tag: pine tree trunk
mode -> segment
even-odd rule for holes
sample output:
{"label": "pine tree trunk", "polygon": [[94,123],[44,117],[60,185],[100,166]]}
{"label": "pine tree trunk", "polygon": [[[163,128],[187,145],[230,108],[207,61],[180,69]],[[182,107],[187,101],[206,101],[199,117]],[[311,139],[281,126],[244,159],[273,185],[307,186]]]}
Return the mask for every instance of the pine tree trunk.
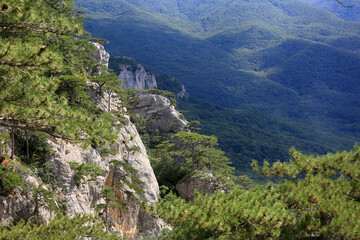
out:
{"label": "pine tree trunk", "polygon": [[14,131],[15,131],[13,126],[12,128],[11,126],[11,144],[12,142],[11,151],[11,159],[14,160],[15,143]]}
{"label": "pine tree trunk", "polygon": [[109,202],[106,198],[105,211],[105,215],[106,213],[105,218],[106,226],[108,223],[108,206]]}
{"label": "pine tree trunk", "polygon": [[[331,219],[329,215],[325,213],[321,212],[320,215],[320,226],[323,227],[321,226],[326,226],[330,224]],[[324,234],[320,234],[319,239],[322,240],[326,240],[327,238]]]}
{"label": "pine tree trunk", "polygon": [[194,147],[193,145],[191,149],[192,157],[192,171],[195,171],[195,152]]}
{"label": "pine tree trunk", "polygon": [[111,91],[109,91],[108,94],[108,112],[112,111],[111,110]]}
{"label": "pine tree trunk", "polygon": [[26,153],[27,161],[29,162],[30,161],[29,146],[28,132],[26,129],[25,133],[26,137]]}
{"label": "pine tree trunk", "polygon": [[114,165],[114,171],[111,184],[112,188],[115,184],[115,179],[117,168],[118,167]]}
{"label": "pine tree trunk", "polygon": [[38,218],[39,206],[38,207],[39,203],[39,201],[37,193],[34,199],[35,201],[35,206],[33,214],[35,216]]}

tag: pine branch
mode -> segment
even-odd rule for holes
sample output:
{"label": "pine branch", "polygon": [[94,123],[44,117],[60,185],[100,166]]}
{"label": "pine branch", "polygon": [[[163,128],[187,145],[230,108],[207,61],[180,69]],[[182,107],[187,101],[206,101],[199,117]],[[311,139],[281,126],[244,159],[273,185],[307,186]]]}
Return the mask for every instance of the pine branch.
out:
{"label": "pine branch", "polygon": [[0,29],[7,30],[5,31],[20,30],[27,30],[40,33],[47,33],[49,32],[56,33],[61,30],[60,29],[47,26],[48,27],[39,27],[33,26],[31,25],[36,25],[45,24],[43,23],[35,23],[27,24],[21,23],[23,24],[4,24],[0,25]]}

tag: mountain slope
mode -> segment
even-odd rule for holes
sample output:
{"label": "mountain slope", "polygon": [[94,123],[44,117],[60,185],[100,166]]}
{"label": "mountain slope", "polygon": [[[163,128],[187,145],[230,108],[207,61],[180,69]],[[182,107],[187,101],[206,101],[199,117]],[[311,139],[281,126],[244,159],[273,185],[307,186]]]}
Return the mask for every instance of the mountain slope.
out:
{"label": "mountain slope", "polygon": [[318,154],[323,154],[351,148],[352,144],[351,140],[344,138],[337,137],[333,135],[317,131],[312,131],[300,125],[286,123],[269,118],[257,112],[248,110],[236,110],[224,108],[218,105],[203,101],[193,97],[179,100],[179,107],[188,120],[196,120],[200,121],[200,133],[210,135],[214,135],[218,137],[221,149],[225,151],[236,168],[237,173],[242,174],[246,173],[254,178],[259,177],[251,171],[250,165],[253,159],[260,161],[266,160],[273,162],[278,160],[285,161],[290,158],[289,149],[293,146],[297,149],[305,153]]}
{"label": "mountain slope", "polygon": [[85,26],[94,36],[107,38],[111,42],[107,48],[112,55],[124,55],[129,56],[151,68],[156,73],[166,72],[180,80],[184,83],[189,93],[205,100],[227,107],[254,109],[280,119],[306,124],[312,128],[331,132],[354,139],[360,135],[360,113],[358,109],[360,102],[359,80],[360,25],[356,23],[346,22],[323,10],[319,10],[297,1],[273,0],[217,0],[200,0],[196,1],[172,0],[141,1],[137,0],[111,0],[93,1],[77,0],[77,5],[88,11],[90,23]]}
{"label": "mountain slope", "polygon": [[340,5],[337,1],[329,0],[300,0],[300,1],[308,4],[315,7],[321,8],[330,12],[331,12],[340,18],[341,18],[348,21],[352,21],[359,22],[360,20],[360,5],[358,1],[354,0],[347,0],[342,3],[346,6],[352,6],[352,8],[347,8]]}

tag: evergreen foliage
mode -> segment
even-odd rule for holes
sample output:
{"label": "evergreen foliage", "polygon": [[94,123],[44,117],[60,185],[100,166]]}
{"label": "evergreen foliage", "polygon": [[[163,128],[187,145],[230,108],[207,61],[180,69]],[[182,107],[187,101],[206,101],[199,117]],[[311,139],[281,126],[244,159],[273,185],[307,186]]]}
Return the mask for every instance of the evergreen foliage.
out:
{"label": "evergreen foliage", "polygon": [[108,97],[108,106],[107,111],[111,113],[111,103],[112,99],[111,99],[113,94],[119,94],[123,92],[121,88],[122,84],[123,81],[118,78],[118,76],[109,70],[106,69],[104,73],[99,76],[95,76],[95,79],[92,80],[97,83],[99,86],[99,90],[100,94],[103,91],[107,93]]}
{"label": "evergreen foliage", "polygon": [[179,139],[180,143],[179,145],[184,147],[185,149],[186,150],[182,151],[182,155],[190,160],[191,167],[192,171],[199,170],[200,170],[201,158],[203,154],[205,149],[212,147],[216,145],[217,145],[217,141],[216,137],[212,136],[208,136],[197,134],[199,133],[185,132],[180,132],[176,134],[171,137],[175,139],[175,141]]}
{"label": "evergreen foliage", "polygon": [[159,138],[163,141],[157,145],[150,156],[152,166],[155,174],[160,185],[165,185],[171,190],[175,190],[174,187],[181,179],[194,175],[197,171],[204,172],[202,171],[210,172],[215,176],[220,184],[224,185],[233,186],[235,178],[234,173],[234,168],[230,166],[231,163],[222,150],[214,148],[217,144],[217,138],[213,136],[207,136],[192,132],[178,132],[172,136],[172,141]]}
{"label": "evergreen foliage", "polygon": [[15,188],[19,186],[23,186],[24,182],[24,181],[17,173],[13,168],[13,167],[8,165],[7,167],[6,167],[1,164],[0,165],[0,195],[2,195],[6,196]]}
{"label": "evergreen foliage", "polygon": [[191,164],[191,171],[200,170],[204,170],[214,172],[215,176],[216,175],[222,176],[223,180],[228,179],[233,176],[234,168],[229,166],[231,163],[222,150],[214,148],[218,145],[216,136],[207,136],[192,132],[179,132],[171,136],[173,137],[178,149],[185,149],[181,151],[181,156],[185,157]]}
{"label": "evergreen foliage", "polygon": [[120,238],[114,234],[105,231],[105,225],[98,220],[98,219],[91,216],[82,215],[77,215],[72,218],[60,215],[56,215],[48,224],[37,225],[30,222],[21,221],[15,225],[5,226],[0,226],[0,239],[8,240],[17,239],[25,239],[40,240],[47,239],[51,240],[66,239],[68,240],[73,239],[86,239],[90,238],[94,239],[115,240]]}
{"label": "evergreen foliage", "polygon": [[[128,164],[128,157],[126,161],[112,160],[111,162],[114,166],[114,171],[112,180],[111,185],[113,187],[117,187],[118,189],[122,189],[124,184],[126,184],[129,188],[133,190],[139,195],[143,194],[145,192],[144,191],[141,187],[142,181],[136,177],[137,170],[132,167]],[[117,174],[116,173],[119,167],[123,167],[124,173],[120,178],[116,178]],[[129,194],[133,195],[133,194],[129,192]],[[117,181],[114,180],[116,179]]]}
{"label": "evergreen foliage", "polygon": [[304,155],[294,149],[290,150],[292,158],[290,162],[282,163],[278,162],[271,165],[267,162],[261,167],[254,161],[253,166],[257,172],[271,176],[285,176],[289,178],[276,186],[271,184],[263,187],[256,187],[250,190],[236,189],[227,194],[218,192],[211,196],[207,195],[203,196],[198,194],[192,202],[187,202],[170,194],[160,201],[158,208],[159,214],[176,227],[174,233],[169,233],[172,239],[223,239],[334,239],[360,239],[360,223],[359,219],[360,207],[359,188],[360,190],[359,172],[360,146],[355,146],[353,151],[325,155],[316,157]]}
{"label": "evergreen foliage", "polygon": [[190,97],[187,99],[180,99],[178,102],[178,107],[188,121],[197,120],[201,122],[201,129],[194,130],[198,133],[206,135],[215,135],[219,141],[219,146],[226,154],[230,159],[235,169],[237,175],[246,174],[257,182],[263,182],[267,181],[264,176],[258,175],[253,172],[250,165],[253,159],[260,161],[265,159],[270,162],[274,162],[280,159],[290,159],[289,149],[293,147],[307,154],[325,154],[328,152],[334,152],[346,149],[347,150],[351,149],[354,144],[352,139],[337,136],[333,134],[329,134],[318,129],[310,129],[303,125],[281,121],[268,117],[258,112],[244,109],[230,109],[208,102],[199,99],[195,97]]}
{"label": "evergreen foliage", "polygon": [[90,176],[90,180],[95,180],[97,175],[102,175],[106,172],[105,171],[95,164],[87,163],[82,163],[82,164],[75,162],[69,162],[69,164],[72,170],[74,170],[75,181],[77,185],[80,185],[82,181],[85,181],[87,176]]}
{"label": "evergreen foliage", "polygon": [[55,202],[54,195],[54,193],[53,192],[48,190],[42,186],[40,186],[32,189],[32,195],[35,206],[34,210],[33,215],[37,220],[38,221],[40,221],[39,217],[39,213],[40,207],[46,207],[44,208],[51,211],[58,210],[58,208]]}
{"label": "evergreen foliage", "polygon": [[100,193],[100,197],[104,199],[105,203],[103,204],[99,204],[96,206],[96,210],[98,211],[103,210],[105,211],[105,223],[108,223],[109,221],[109,208],[120,208],[123,206],[119,204],[119,200],[116,196],[114,192],[114,190],[112,186],[105,186],[101,192]]}
{"label": "evergreen foliage", "polygon": [[176,144],[171,142],[167,140],[161,139],[161,142],[156,145],[156,149],[149,155],[151,162],[151,164],[158,182],[161,187],[163,185],[173,191],[176,191],[175,186],[186,174],[190,173],[190,168],[186,167],[181,161],[178,156],[176,149]]}
{"label": "evergreen foliage", "polygon": [[[51,136],[72,140],[82,141],[87,144],[111,141],[116,137],[111,131],[103,130],[112,128],[114,120],[111,116],[99,113],[95,114],[89,111],[94,109],[85,91],[86,83],[90,66],[96,67],[96,61],[88,56],[90,49],[95,50],[93,44],[89,43],[89,38],[83,28],[81,11],[77,10],[71,1],[40,0],[32,1],[25,1],[11,0],[6,3],[8,7],[0,12],[0,60],[1,64],[0,71],[0,126],[37,132],[43,132]],[[12,136],[12,146],[15,140]]]}

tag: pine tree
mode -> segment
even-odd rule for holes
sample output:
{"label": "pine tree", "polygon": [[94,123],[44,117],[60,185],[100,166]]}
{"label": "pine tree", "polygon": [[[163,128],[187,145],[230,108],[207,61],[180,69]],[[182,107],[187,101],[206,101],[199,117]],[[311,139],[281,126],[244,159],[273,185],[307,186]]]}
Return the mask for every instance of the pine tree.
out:
{"label": "pine tree", "polygon": [[117,240],[122,238],[114,234],[105,231],[106,226],[97,219],[91,216],[81,215],[77,215],[72,218],[60,215],[56,215],[47,225],[35,225],[30,222],[25,223],[23,219],[15,225],[5,226],[0,226],[0,239],[24,239],[41,240],[46,239],[50,240],[67,239],[90,239]]}
{"label": "pine tree", "polygon": [[178,239],[298,239],[318,239],[322,240],[329,239],[360,239],[360,147],[356,146],[353,151],[326,155],[317,157],[304,155],[294,149],[291,150],[292,161],[283,163],[279,162],[270,165],[266,160],[261,168],[255,161],[253,165],[254,169],[260,173],[269,176],[285,176],[289,178],[282,183],[256,187],[249,190],[235,189],[226,194],[218,192],[210,196],[197,194],[193,202],[187,202],[170,193],[158,203],[158,214],[175,227],[174,232],[166,234],[165,238]]}
{"label": "pine tree", "polygon": [[100,92],[104,91],[105,92],[107,93],[108,97],[108,112],[111,112],[111,103],[112,99],[111,98],[114,93],[118,94],[122,92],[121,86],[122,86],[123,81],[119,79],[117,75],[109,70],[105,69],[104,69],[102,74],[98,76],[95,77],[92,81],[96,82],[99,86]]}
{"label": "pine tree", "polygon": [[[16,0],[9,0],[0,12],[0,126],[7,127],[11,129],[23,129],[28,131],[43,132],[54,137],[59,137],[67,140],[84,141],[88,144],[94,143],[99,144],[116,139],[115,131],[110,131],[114,126],[115,118],[109,115],[100,113],[91,113],[95,108],[91,103],[85,91],[86,82],[89,78],[88,67],[96,67],[96,61],[88,56],[88,50],[95,50],[83,29],[81,12],[76,9],[71,1],[43,0],[26,1]],[[12,138],[12,146],[14,146],[14,138]]]}
{"label": "pine tree", "polygon": [[192,170],[192,171],[199,170],[200,170],[201,157],[204,151],[204,149],[213,147],[217,144],[217,140],[215,136],[210,136],[202,135],[197,133],[189,132],[180,132],[178,133],[173,135],[172,137],[175,141],[179,141],[178,145],[182,145],[185,149],[185,151],[183,151],[183,155],[187,157],[191,160]]}
{"label": "pine tree", "polygon": [[57,209],[57,206],[56,206],[53,192],[46,189],[42,186],[37,187],[32,189],[32,194],[33,200],[35,204],[33,215],[33,217],[35,217],[38,222],[41,222],[39,218],[39,213],[40,207],[44,207],[48,210],[49,210],[53,211]]}
{"label": "pine tree", "polygon": [[105,186],[101,192],[100,193],[100,197],[104,199],[106,203],[102,204],[98,204],[96,207],[97,212],[98,211],[103,210],[105,211],[105,222],[108,223],[109,223],[109,208],[122,208],[122,206],[119,202],[119,200],[115,194],[112,186]]}

